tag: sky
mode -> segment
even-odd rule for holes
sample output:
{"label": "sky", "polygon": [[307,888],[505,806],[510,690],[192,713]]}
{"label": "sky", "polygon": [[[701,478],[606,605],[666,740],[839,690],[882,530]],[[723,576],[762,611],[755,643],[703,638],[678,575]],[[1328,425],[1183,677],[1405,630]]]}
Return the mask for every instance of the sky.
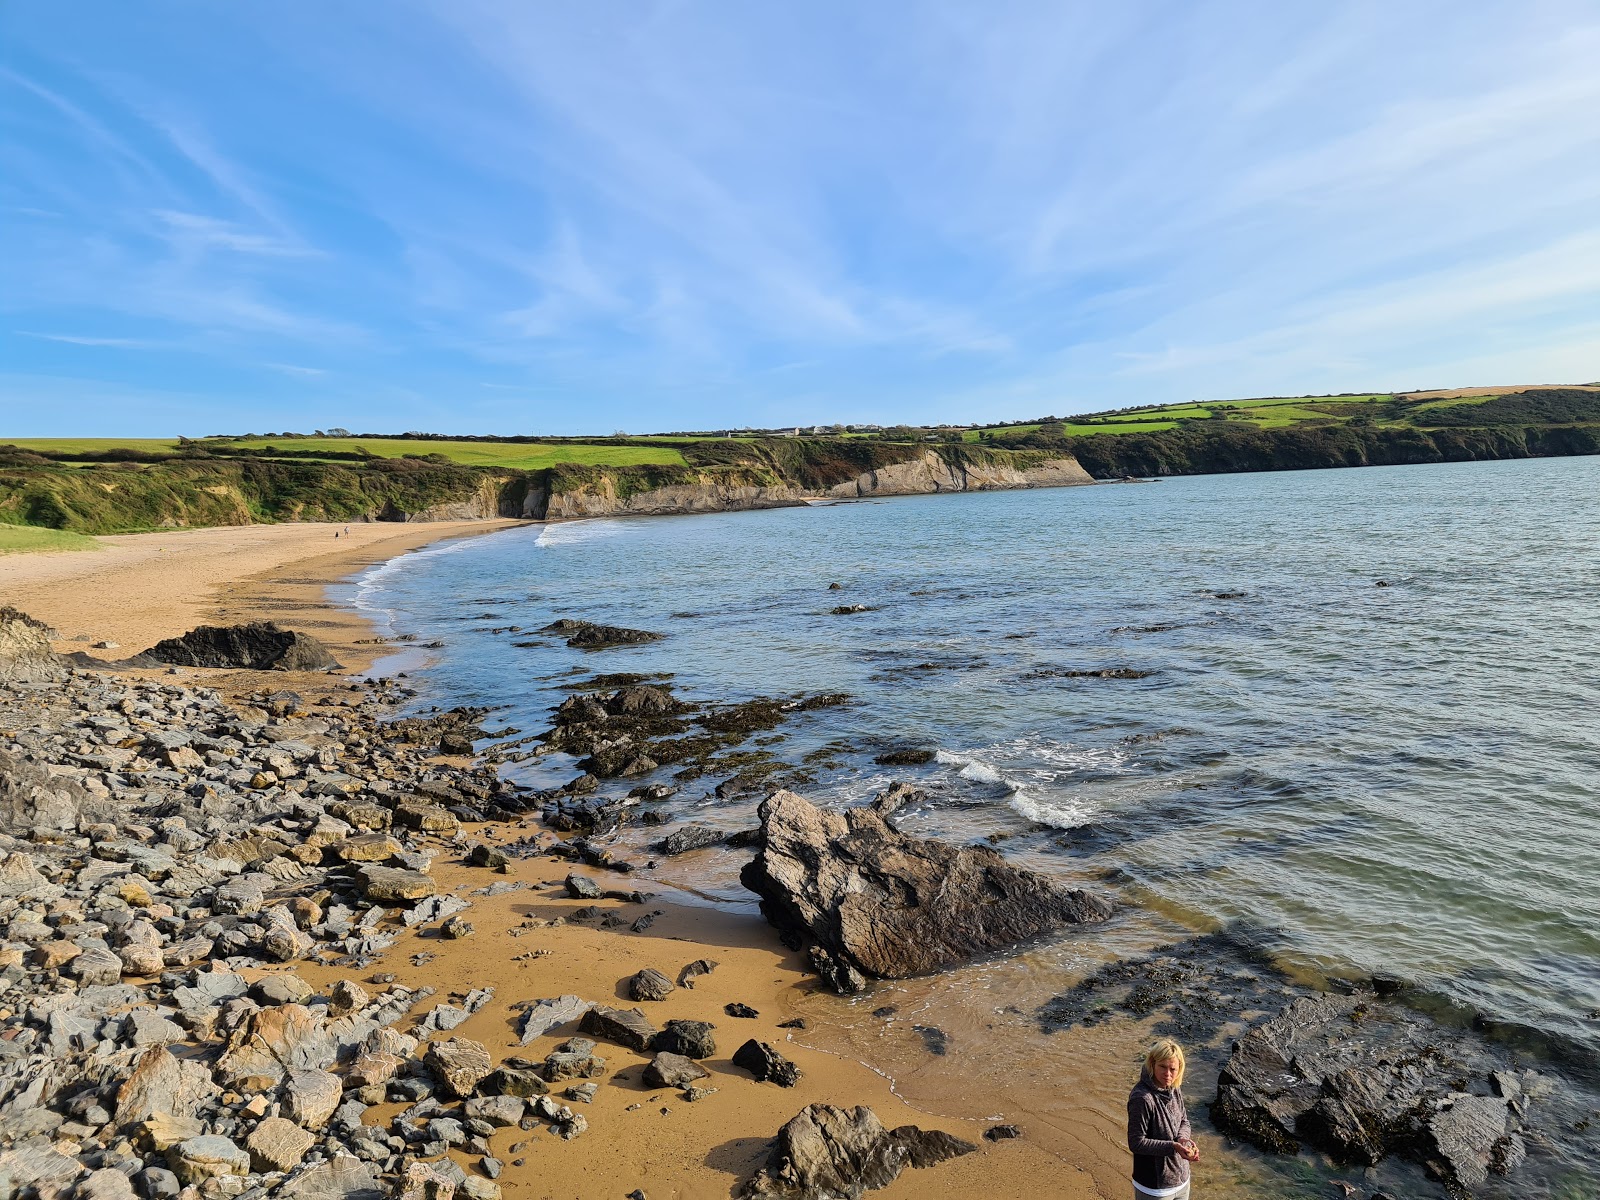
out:
{"label": "sky", "polygon": [[0,438],[278,432],[613,433],[845,422],[984,423],[1170,401],[1600,379],[1600,8],[1588,0],[1389,0],[1287,5],[1279,0],[896,0],[786,4],[685,0],[228,0],[12,0],[0,7]]}

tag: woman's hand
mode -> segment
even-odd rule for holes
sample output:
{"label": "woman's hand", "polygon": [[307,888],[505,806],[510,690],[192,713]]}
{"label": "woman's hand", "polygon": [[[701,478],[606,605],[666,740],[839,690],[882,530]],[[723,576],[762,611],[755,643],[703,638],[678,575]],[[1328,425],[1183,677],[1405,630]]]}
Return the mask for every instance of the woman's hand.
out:
{"label": "woman's hand", "polygon": [[1199,1162],[1201,1155],[1198,1146],[1192,1139],[1180,1139],[1176,1144],[1181,1155],[1190,1162]]}

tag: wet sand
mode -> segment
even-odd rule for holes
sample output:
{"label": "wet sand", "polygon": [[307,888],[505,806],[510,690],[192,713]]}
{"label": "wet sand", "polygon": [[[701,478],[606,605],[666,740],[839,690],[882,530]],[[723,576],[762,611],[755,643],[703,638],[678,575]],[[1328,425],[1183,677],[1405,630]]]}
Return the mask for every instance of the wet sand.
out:
{"label": "wet sand", "polygon": [[[913,981],[856,1003],[815,991],[815,981],[755,912],[672,902],[669,890],[644,907],[601,901],[632,921],[647,911],[660,913],[645,933],[564,919],[583,904],[563,897],[567,865],[545,858],[512,861],[508,875],[464,866],[459,845],[442,852],[433,871],[441,889],[471,898],[472,937],[450,941],[408,930],[378,964],[353,975],[360,982],[386,972],[406,986],[432,985],[439,993],[416,1011],[476,988],[494,987],[494,1000],[448,1035],[482,1041],[496,1061],[515,1055],[538,1060],[577,1029],[566,1025],[522,1048],[514,1032],[516,1002],[573,993],[589,1001],[628,1007],[622,982],[651,966],[673,978],[692,959],[715,959],[718,969],[660,1002],[640,1005],[658,1027],[673,1017],[701,1019],[717,1025],[718,1054],[706,1064],[715,1093],[689,1104],[675,1091],[643,1088],[639,1075],[648,1057],[602,1042],[609,1068],[593,1105],[573,1105],[589,1119],[589,1131],[569,1144],[541,1131],[497,1130],[490,1145],[504,1166],[499,1182],[510,1200],[618,1200],[639,1187],[652,1199],[729,1197],[758,1168],[777,1129],[807,1104],[868,1105],[888,1127],[906,1124],[942,1129],[979,1145],[978,1152],[927,1170],[908,1170],[879,1196],[902,1199],[971,1197],[1084,1200],[1123,1195],[1127,1156],[1117,1143],[1127,1046],[1062,1044],[1049,1061],[1016,1063],[1014,1087],[1001,1096],[963,1082],[959,1055],[935,1059],[902,1037],[888,1044],[865,1034],[864,1011],[929,986]],[[349,674],[389,652],[363,617],[329,599],[329,587],[369,566],[440,539],[511,527],[516,521],[356,527],[334,547],[332,525],[279,526],[111,537],[102,553],[14,556],[0,561],[0,599],[56,626],[61,650],[87,650],[86,639],[118,641],[121,649],[90,652],[116,659],[199,624],[271,619],[327,641]],[[771,1043],[800,1066],[804,1076],[794,1089],[754,1081],[728,1060],[751,1037]],[[336,686],[337,676],[184,671],[185,682],[208,682],[234,695],[266,684],[313,693]],[[483,826],[465,839],[505,843],[538,831],[533,819],[521,825]],[[292,968],[316,986],[351,972],[303,962]],[[603,887],[652,888],[647,875],[594,874]],[[1023,1138],[990,1143],[981,1134],[999,1120],[1023,1126]],[[471,892],[508,879],[527,886],[489,898]],[[722,1010],[732,1001],[758,1009],[758,1019],[732,1018]],[[981,1052],[981,1029],[957,1031],[967,1052]],[[811,1028],[790,1032],[777,1025],[803,1015]],[[1020,1012],[991,1024],[998,1039]],[[476,1157],[456,1155],[467,1172],[479,1170]]]}

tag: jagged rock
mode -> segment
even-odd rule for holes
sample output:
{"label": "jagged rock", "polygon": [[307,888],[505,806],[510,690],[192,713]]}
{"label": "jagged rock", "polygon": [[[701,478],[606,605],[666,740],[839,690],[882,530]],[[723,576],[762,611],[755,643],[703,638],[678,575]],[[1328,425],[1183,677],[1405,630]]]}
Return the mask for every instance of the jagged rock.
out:
{"label": "jagged rock", "polygon": [[1504,1099],[1477,1096],[1457,1092],[1448,1094],[1439,1104],[1438,1110],[1427,1123],[1421,1157],[1428,1169],[1453,1189],[1468,1190],[1485,1182],[1498,1150],[1508,1139],[1508,1107]]}
{"label": "jagged rock", "polygon": [[50,630],[47,625],[10,606],[0,606],[0,685],[49,683],[59,680],[64,672],[64,664],[50,648]]}
{"label": "jagged rock", "polygon": [[220,1081],[244,1091],[271,1088],[293,1070],[322,1071],[333,1065],[338,1056],[338,1043],[321,1015],[301,1005],[286,1004],[252,1013],[230,1040],[229,1047],[218,1060],[215,1073]]}
{"label": "jagged rock", "polygon": [[816,1103],[801,1111],[780,1130],[766,1168],[747,1183],[741,1194],[746,1197],[777,1197],[788,1200],[858,1200],[866,1191],[882,1188],[893,1182],[906,1166],[924,1168],[976,1150],[977,1146],[940,1132],[905,1126],[888,1132],[871,1109],[861,1106],[849,1111]]}
{"label": "jagged rock", "polygon": [[1211,1107],[1212,1119],[1224,1130],[1239,1135],[1265,1151],[1294,1154],[1299,1150],[1296,1126],[1302,1114],[1309,1112],[1322,1094],[1321,1080],[1293,1067],[1299,1049],[1313,1046],[1329,1023],[1348,1014],[1357,1003],[1351,997],[1321,996],[1298,998],[1281,1013],[1237,1039],[1229,1059],[1220,1072],[1216,1098]]}
{"label": "jagged rock", "polygon": [[593,650],[631,644],[639,644],[661,640],[665,635],[652,632],[593,623],[579,620],[562,619],[546,627],[543,632],[567,633],[567,646]]}
{"label": "jagged rock", "polygon": [[629,998],[635,1001],[662,1001],[675,990],[673,983],[663,973],[646,967],[628,979]]}
{"label": "jagged rock", "polygon": [[651,1043],[651,1049],[657,1052],[680,1054],[690,1058],[699,1059],[709,1058],[716,1053],[713,1024],[694,1020],[674,1019],[668,1021],[663,1031],[655,1035]]}
{"label": "jagged rock", "polygon": [[652,848],[665,855],[674,856],[694,850],[720,844],[728,837],[728,831],[697,824],[691,824],[682,827],[666,837],[654,843]]}
{"label": "jagged rock", "polygon": [[584,1013],[579,1026],[581,1032],[610,1040],[642,1053],[648,1049],[658,1032],[645,1015],[638,1009],[623,1010],[604,1006],[594,1006]]}
{"label": "jagged rock", "polygon": [[486,1047],[479,1042],[457,1038],[430,1045],[423,1061],[439,1078],[448,1094],[460,1098],[472,1097],[479,1083],[494,1069]]}
{"label": "jagged rock", "polygon": [[[906,805],[924,802],[927,798],[927,793],[909,784],[902,782],[893,782],[886,790],[876,796],[871,802],[871,809],[886,818]],[[922,751],[917,753],[929,756],[920,760],[925,762],[932,757],[932,752]],[[876,761],[881,763],[896,756],[879,756]]]}
{"label": "jagged rock", "polygon": [[525,1011],[519,1027],[521,1045],[527,1045],[557,1026],[576,1019],[593,1007],[591,1003],[575,995],[567,994],[559,997],[535,1000]]}
{"label": "jagged rock", "polygon": [[668,1052],[662,1052],[656,1054],[650,1063],[644,1068],[643,1080],[646,1085],[652,1087],[682,1087],[697,1080],[709,1077],[709,1073],[693,1060],[680,1054]]}
{"label": "jagged rock", "polygon": [[259,1172],[280,1171],[287,1172],[299,1164],[315,1141],[315,1136],[292,1121],[281,1117],[274,1116],[263,1119],[245,1140],[254,1169]]}
{"label": "jagged rock", "polygon": [[158,1115],[171,1115],[184,1118],[192,1117],[201,1103],[214,1097],[220,1091],[213,1082],[211,1072],[200,1062],[178,1060],[163,1044],[147,1050],[138,1060],[133,1072],[122,1084],[117,1092],[115,1114],[119,1124],[130,1125]]}
{"label": "jagged rock", "polygon": [[1064,889],[1042,875],[1013,866],[989,846],[963,847],[901,834],[869,807],[827,813],[793,792],[778,791],[761,805],[763,851],[740,873],[744,885],[761,896],[763,912],[778,928],[807,934],[818,942],[813,960],[837,991],[859,990],[860,977],[897,978],[928,972],[1074,924],[1103,920],[1112,912],[1109,902],[1078,889]]}
{"label": "jagged rock", "polygon": [[254,622],[226,627],[201,626],[178,637],[163,640],[132,660],[137,665],[148,663],[206,668],[264,670],[317,671],[336,669],[340,666],[321,642],[307,634],[283,629],[271,622]]}
{"label": "jagged rock", "polygon": [[245,1176],[250,1173],[251,1163],[249,1154],[230,1139],[219,1135],[203,1135],[180,1142],[167,1151],[169,1165],[182,1184],[200,1184],[210,1179],[229,1176]]}
{"label": "jagged rock", "polygon": [[746,1042],[733,1054],[732,1064],[749,1072],[759,1082],[771,1081],[780,1086],[791,1087],[798,1082],[802,1074],[797,1065],[783,1056],[769,1044],[753,1039]]}
{"label": "jagged rock", "polygon": [[78,1184],[74,1200],[137,1200],[137,1195],[129,1176],[115,1168],[107,1167],[93,1171]]}
{"label": "jagged rock", "polygon": [[[34,829],[57,831],[75,831],[82,820],[95,820],[105,815],[109,807],[106,802],[93,798],[76,780],[53,775],[41,765],[21,755],[0,751],[0,827],[8,831]],[[54,899],[62,891],[39,877],[36,891],[25,887],[23,864],[33,867],[27,854],[7,855],[5,868],[0,870],[0,895],[26,895],[41,899]]]}

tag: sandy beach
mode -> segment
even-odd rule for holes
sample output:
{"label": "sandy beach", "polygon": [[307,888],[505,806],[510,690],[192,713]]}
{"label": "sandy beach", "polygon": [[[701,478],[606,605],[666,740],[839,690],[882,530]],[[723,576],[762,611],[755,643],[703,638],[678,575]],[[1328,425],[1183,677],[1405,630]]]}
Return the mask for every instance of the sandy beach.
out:
{"label": "sandy beach", "polygon": [[[910,1124],[949,1132],[979,1145],[978,1152],[901,1178],[878,1194],[888,1197],[1092,1198],[1111,1195],[1125,1168],[1104,1136],[1038,1128],[1046,1136],[991,1142],[982,1138],[995,1107],[951,1093],[949,1104],[907,1102],[877,1064],[805,1045],[830,1042],[819,1021],[815,979],[758,916],[674,902],[666,891],[643,906],[606,901],[630,922],[611,929],[565,919],[581,906],[561,886],[570,868],[549,858],[513,859],[504,875],[462,864],[461,843],[438,842],[438,889],[472,898],[473,936],[453,941],[409,930],[360,981],[386,972],[404,986],[434,986],[440,999],[491,986],[495,998],[451,1034],[483,1042],[497,1062],[514,1054],[537,1061],[575,1031],[569,1024],[523,1047],[515,1034],[516,1002],[569,994],[627,1008],[625,979],[648,966],[675,979],[683,965],[701,957],[718,963],[716,971],[644,1008],[657,1026],[674,1017],[714,1022],[718,1051],[706,1064],[714,1092],[691,1104],[671,1090],[645,1088],[639,1076],[648,1057],[602,1042],[609,1069],[587,1115],[590,1130],[573,1143],[511,1127],[492,1136],[495,1155],[505,1164],[498,1180],[507,1197],[598,1200],[642,1190],[649,1197],[730,1197],[763,1161],[777,1128],[808,1104],[868,1105],[888,1127]],[[118,658],[199,624],[272,619],[327,641],[348,672],[364,669],[381,650],[363,618],[330,602],[327,588],[369,565],[444,538],[489,532],[513,521],[385,526],[288,525],[110,537],[100,552],[19,555],[0,560],[0,599],[54,625],[63,652],[105,639],[121,648],[94,652]],[[792,1089],[755,1081],[728,1060],[751,1037],[776,1045],[804,1074]],[[184,671],[179,683],[218,686],[234,696],[267,682],[259,673]],[[510,842],[539,832],[532,817],[523,822],[470,828],[465,841]],[[349,973],[303,960],[286,967],[320,990]],[[271,685],[318,693],[339,677],[272,674]],[[602,887],[650,887],[647,881],[597,873]],[[814,1027],[794,1036],[778,1024],[801,1014]],[[723,1008],[733,1002],[756,1009],[755,1019],[731,1018]],[[521,886],[496,896],[470,895],[505,880]],[[644,910],[658,914],[645,932],[628,928]],[[1062,1153],[1063,1143],[1086,1153],[1087,1162]],[[462,1168],[474,1174],[478,1159],[461,1154]]]}

